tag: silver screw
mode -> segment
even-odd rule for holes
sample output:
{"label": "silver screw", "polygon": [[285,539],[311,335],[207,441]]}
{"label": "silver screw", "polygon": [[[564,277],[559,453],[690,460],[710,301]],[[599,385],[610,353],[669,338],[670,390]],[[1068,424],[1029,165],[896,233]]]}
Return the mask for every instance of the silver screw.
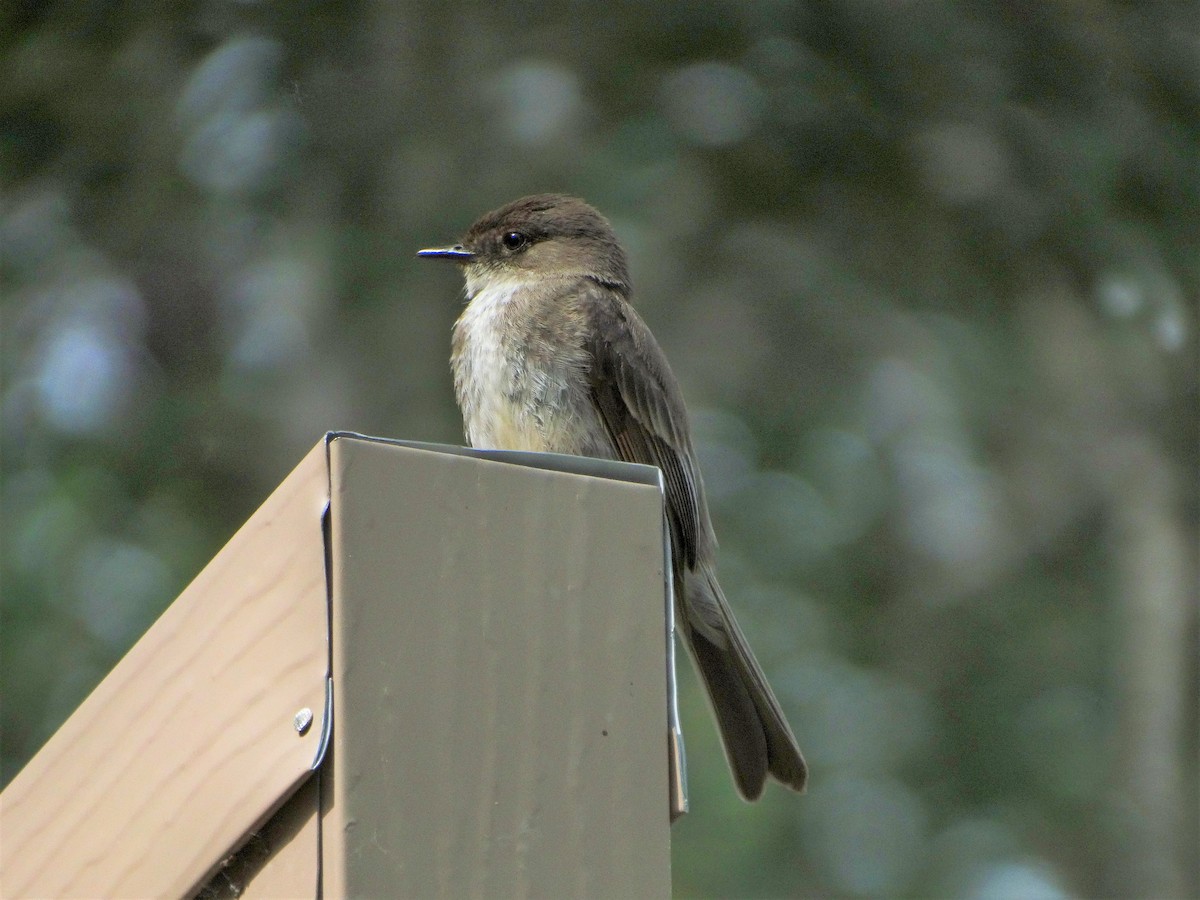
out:
{"label": "silver screw", "polygon": [[293,720],[293,724],[297,734],[303,736],[309,729],[313,720],[313,713],[310,708],[306,707],[298,711],[295,715]]}

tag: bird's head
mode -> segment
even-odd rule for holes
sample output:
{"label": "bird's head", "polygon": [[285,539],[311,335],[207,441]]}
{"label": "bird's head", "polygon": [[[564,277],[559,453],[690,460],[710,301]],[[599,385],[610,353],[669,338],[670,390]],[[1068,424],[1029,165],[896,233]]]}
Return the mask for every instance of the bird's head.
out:
{"label": "bird's head", "polygon": [[629,280],[625,255],[608,221],[590,205],[576,198],[555,194],[541,194],[525,197],[484,215],[471,226],[460,243],[450,247],[424,249],[418,252],[420,257],[450,259],[463,265],[469,297],[491,285],[503,282],[527,282],[549,277],[589,277],[624,291],[628,290]]}

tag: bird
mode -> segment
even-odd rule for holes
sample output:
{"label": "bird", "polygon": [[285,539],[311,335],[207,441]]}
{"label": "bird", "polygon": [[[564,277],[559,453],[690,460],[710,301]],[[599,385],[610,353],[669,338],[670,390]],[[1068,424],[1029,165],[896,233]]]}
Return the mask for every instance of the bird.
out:
{"label": "bird", "polygon": [[631,284],[626,254],[608,220],[584,200],[560,194],[526,196],[479,217],[456,245],[419,250],[418,257],[452,260],[462,266],[467,304],[451,331],[451,370],[467,441],[474,448],[537,451],[581,455],[657,466],[663,474],[673,567],[677,628],[706,690],[737,791],[747,802],[760,798],[769,777],[798,792],[805,791],[809,770],[794,734],[723,593],[716,576],[717,549],[682,392],[663,351],[631,303]]}

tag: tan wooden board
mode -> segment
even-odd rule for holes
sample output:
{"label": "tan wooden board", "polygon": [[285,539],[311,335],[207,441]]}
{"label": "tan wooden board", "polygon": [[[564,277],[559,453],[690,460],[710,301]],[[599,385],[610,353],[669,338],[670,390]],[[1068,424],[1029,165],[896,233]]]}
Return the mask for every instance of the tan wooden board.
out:
{"label": "tan wooden board", "polygon": [[[166,897],[187,895],[308,776],[320,742],[328,661],[328,619],[322,515],[329,497],[325,441],[319,443],[0,795],[0,894],[4,897]],[[315,722],[302,736],[293,728],[294,713],[305,707],[313,710]]]}

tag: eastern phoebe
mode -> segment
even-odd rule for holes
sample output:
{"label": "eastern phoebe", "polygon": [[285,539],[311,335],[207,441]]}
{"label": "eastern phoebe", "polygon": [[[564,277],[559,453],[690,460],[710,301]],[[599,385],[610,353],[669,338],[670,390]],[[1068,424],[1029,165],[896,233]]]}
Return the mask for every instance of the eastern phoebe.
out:
{"label": "eastern phoebe", "polygon": [[607,220],[582,200],[546,193],[523,198],[481,217],[454,247],[420,250],[418,256],[453,260],[463,266],[468,304],[453,328],[451,365],[468,441],[473,447],[551,452],[614,459],[657,466],[664,476],[675,573],[677,621],[707,690],[737,787],[747,801],[760,797],[768,774],[798,792],[805,787],[808,769],[787,721],[736,621],[715,577],[716,541],[709,518],[681,391],[660,347],[630,303],[630,283],[625,254]]}

